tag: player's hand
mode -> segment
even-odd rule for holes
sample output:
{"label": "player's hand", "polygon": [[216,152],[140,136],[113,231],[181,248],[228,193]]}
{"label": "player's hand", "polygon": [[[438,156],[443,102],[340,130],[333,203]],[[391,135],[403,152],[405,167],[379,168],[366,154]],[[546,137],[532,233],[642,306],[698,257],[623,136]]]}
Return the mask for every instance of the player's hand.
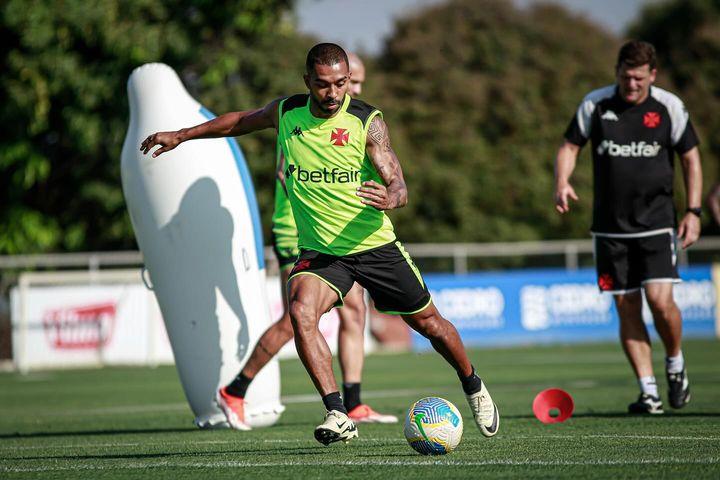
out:
{"label": "player's hand", "polygon": [[158,132],[148,136],[142,143],[139,150],[146,154],[150,151],[150,149],[157,145],[162,147],[153,152],[152,157],[156,157],[163,153],[173,149],[182,142],[179,132]]}
{"label": "player's hand", "polygon": [[566,213],[570,210],[568,197],[578,202],[579,198],[572,187],[569,183],[558,187],[555,194],[555,200],[556,210],[560,213]]}
{"label": "player's hand", "polygon": [[361,187],[357,188],[356,193],[361,199],[364,204],[369,205],[379,210],[386,210],[394,208],[390,201],[386,186],[372,180],[363,182]]}
{"label": "player's hand", "polygon": [[701,225],[700,218],[694,214],[687,212],[681,221],[678,228],[678,236],[683,239],[681,245],[684,250],[697,241],[700,235]]}

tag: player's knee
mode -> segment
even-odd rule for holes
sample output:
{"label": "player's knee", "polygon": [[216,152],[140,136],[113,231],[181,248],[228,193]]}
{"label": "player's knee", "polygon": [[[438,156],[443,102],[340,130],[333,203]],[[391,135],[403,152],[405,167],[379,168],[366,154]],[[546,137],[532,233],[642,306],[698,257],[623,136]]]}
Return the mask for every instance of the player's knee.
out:
{"label": "player's knee", "polygon": [[447,321],[438,315],[421,315],[415,317],[412,326],[422,335],[427,338],[440,338],[445,336],[447,328]]}
{"label": "player's knee", "polygon": [[628,294],[626,295],[620,295],[616,296],[615,301],[617,309],[621,311],[627,311],[629,312],[641,309],[642,305],[642,299],[641,295],[637,294]]}
{"label": "player's knee", "polygon": [[674,300],[671,296],[663,296],[661,297],[655,297],[657,298],[649,297],[647,298],[650,309],[654,317],[666,317],[671,315],[675,311],[676,307]]}
{"label": "player's knee", "polygon": [[293,329],[296,334],[301,334],[313,328],[317,318],[313,307],[299,300],[293,300],[290,304],[290,316]]}
{"label": "player's knee", "polygon": [[345,331],[363,331],[365,323],[365,314],[364,310],[353,309],[349,309],[345,306],[339,311],[341,322],[340,328]]}
{"label": "player's knee", "polygon": [[283,339],[287,339],[288,340],[293,337],[294,333],[293,327],[290,315],[288,314],[282,317],[278,322],[278,327],[279,332]]}
{"label": "player's knee", "polygon": [[364,323],[364,320],[366,311],[364,299],[361,289],[360,293],[354,291],[354,288],[349,294],[345,296],[343,307],[338,311],[344,320],[346,316],[349,321],[353,321],[355,323]]}

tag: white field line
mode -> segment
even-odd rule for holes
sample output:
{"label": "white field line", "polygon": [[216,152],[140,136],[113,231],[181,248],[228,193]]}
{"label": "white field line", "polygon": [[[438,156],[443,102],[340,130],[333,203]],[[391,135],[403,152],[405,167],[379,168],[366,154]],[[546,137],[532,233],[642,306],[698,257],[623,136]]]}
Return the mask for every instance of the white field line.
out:
{"label": "white field line", "polygon": [[[225,445],[248,444],[257,444],[262,443],[269,444],[302,443],[307,442],[315,445],[314,441],[308,438],[302,439],[268,439],[246,438],[239,438],[232,440],[194,440],[190,439],[183,441],[130,442],[106,443],[92,444],[94,443],[80,444],[42,445],[26,445],[14,446],[4,445],[0,446],[0,451],[50,449],[82,449],[122,447],[141,447],[183,445]],[[377,443],[392,443],[405,444],[405,441],[399,438],[358,438],[353,440],[353,443],[357,442],[368,443],[372,442]]]}
{"label": "white field line", "polygon": [[539,460],[527,459],[472,461],[450,460],[383,460],[365,459],[341,461],[329,460],[308,460],[304,461],[292,460],[282,460],[275,462],[255,462],[233,461],[198,462],[160,461],[136,462],[116,462],[105,465],[81,464],[76,463],[66,466],[44,466],[30,467],[0,466],[0,472],[9,473],[17,473],[78,470],[98,471],[127,470],[137,470],[155,468],[244,468],[316,466],[320,467],[333,466],[416,466],[439,467],[496,466],[532,466],[545,467],[568,466],[616,466],[639,465],[716,465],[720,463],[720,456],[694,459],[676,458],[625,460]]}
{"label": "white field line", "polygon": [[[428,388],[415,388],[413,389],[395,389],[377,390],[363,391],[362,396],[365,398],[388,398],[399,397],[422,394],[427,394]],[[295,404],[321,402],[319,394],[314,393],[312,394],[307,394],[283,396],[281,398],[281,403],[288,404]],[[452,390],[453,386],[446,386],[436,389],[444,391]],[[459,385],[454,388],[459,391]]]}
{"label": "white field line", "polygon": [[[44,411],[47,415],[56,416],[58,415],[67,416],[103,415],[114,414],[128,414],[147,413],[190,410],[188,403],[168,403],[166,404],[142,405],[131,405],[112,407],[106,407],[83,409],[61,410],[54,411],[48,410]],[[394,389],[367,391],[363,392],[363,397],[368,398],[386,398],[401,397],[410,395],[427,394],[428,388],[423,389]],[[304,394],[284,396],[281,397],[281,403],[286,404],[297,404],[321,402],[319,395],[315,394]],[[437,386],[434,390],[448,391],[454,388],[449,386],[438,389]]]}
{"label": "white field line", "polygon": [[602,434],[592,434],[588,435],[544,435],[536,437],[527,436],[526,438],[559,439],[601,439],[605,440],[620,439],[662,440],[675,441],[680,440],[703,441],[716,441],[720,442],[720,436],[675,436],[653,435],[624,435]]}
{"label": "white field line", "polygon": [[[55,410],[47,409],[35,414],[54,416],[79,416],[125,414],[136,414],[175,411],[189,411],[189,405],[185,403],[169,403],[165,404],[141,405],[127,405],[123,406],[65,410]],[[414,395],[429,395],[428,388],[417,388],[415,389],[393,389],[364,391],[362,397],[376,399],[400,397]],[[321,402],[318,394],[307,394],[281,396],[281,404],[299,404]],[[567,384],[571,387],[578,389],[596,388],[597,382],[590,380],[581,380]],[[433,388],[433,393],[438,394],[448,392],[459,391],[459,386],[448,385]],[[542,389],[548,386],[539,384],[534,387],[530,385],[503,385],[502,388]]]}
{"label": "white field line", "polygon": [[[309,439],[272,439],[238,438],[233,440],[195,440],[189,439],[185,441],[133,442],[126,442],[91,444],[29,445],[12,446],[7,444],[0,446],[0,451],[9,452],[23,450],[72,449],[115,448],[126,447],[140,447],[144,448],[156,446],[193,445],[230,445],[253,444],[282,444],[303,443],[307,442],[316,445]],[[614,435],[592,434],[590,435],[517,435],[499,438],[496,440],[511,441],[525,441],[529,440],[544,441],[549,439],[572,440],[591,440],[595,439],[610,440],[626,440],[630,439],[664,441],[720,442],[720,436],[667,436],[645,435]],[[363,437],[353,440],[353,442],[404,445],[405,441],[399,437]]]}

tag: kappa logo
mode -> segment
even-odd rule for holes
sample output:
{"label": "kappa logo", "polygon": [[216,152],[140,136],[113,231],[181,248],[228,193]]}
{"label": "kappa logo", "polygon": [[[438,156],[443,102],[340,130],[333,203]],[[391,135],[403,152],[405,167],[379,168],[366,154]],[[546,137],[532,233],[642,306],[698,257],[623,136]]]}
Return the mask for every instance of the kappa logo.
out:
{"label": "kappa logo", "polygon": [[602,120],[614,121],[618,121],[619,120],[616,114],[611,110],[609,110],[604,113],[601,117]]}
{"label": "kappa logo", "polygon": [[661,115],[657,112],[646,112],[643,117],[643,123],[645,127],[650,128],[655,128],[659,126],[661,122]]}
{"label": "kappa logo", "polygon": [[348,144],[349,138],[349,133],[347,129],[339,128],[335,128],[331,134],[330,140],[334,146],[344,146]]}
{"label": "kappa logo", "polygon": [[301,127],[297,126],[295,126],[293,130],[289,133],[294,136],[304,136]]}

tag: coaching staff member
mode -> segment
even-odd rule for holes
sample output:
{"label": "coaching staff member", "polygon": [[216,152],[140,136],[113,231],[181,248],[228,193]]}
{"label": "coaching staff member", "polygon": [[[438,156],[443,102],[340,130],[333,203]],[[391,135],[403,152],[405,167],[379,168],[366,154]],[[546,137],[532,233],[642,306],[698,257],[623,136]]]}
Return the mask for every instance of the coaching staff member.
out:
{"label": "coaching staff member", "polygon": [[[641,392],[637,401],[629,405],[629,413],[662,414],[663,409],[653,371],[650,340],[642,316],[642,299],[640,290],[644,289],[657,331],[665,347],[669,402],[673,408],[681,408],[690,401],[690,392],[686,368],[681,348],[682,324],[681,314],[673,298],[673,284],[679,282],[676,264],[676,236],[682,238],[682,248],[687,248],[699,238],[700,230],[702,176],[697,137],[681,100],[672,93],[653,86],[657,74],[655,49],[650,43],[631,40],[620,49],[616,66],[616,84],[592,91],[583,100],[565,133],[564,142],[557,153],[555,173],[556,181],[555,204],[561,214],[569,212],[569,199],[579,200],[569,181],[581,148],[590,139],[592,146],[594,189],[592,233],[594,240],[598,285],[601,291],[613,294],[620,321],[620,335],[622,346],[638,380]],[[673,201],[674,151],[680,156],[684,176],[688,207],[678,225]]]}

